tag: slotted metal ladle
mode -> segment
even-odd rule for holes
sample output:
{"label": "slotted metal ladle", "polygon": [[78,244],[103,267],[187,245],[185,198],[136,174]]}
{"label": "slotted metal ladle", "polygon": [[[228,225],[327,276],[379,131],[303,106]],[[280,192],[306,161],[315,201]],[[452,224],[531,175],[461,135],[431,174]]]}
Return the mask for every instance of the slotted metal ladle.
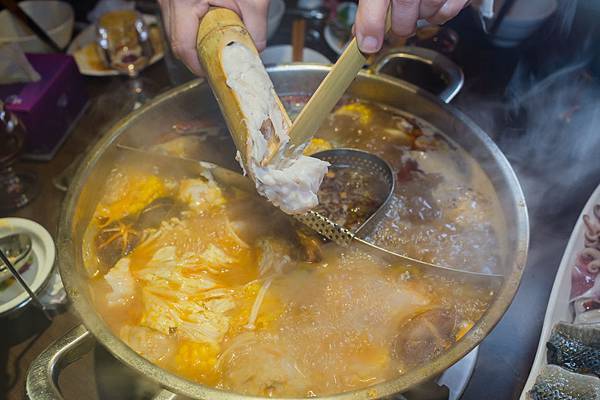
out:
{"label": "slotted metal ladle", "polygon": [[[354,232],[334,222],[327,217],[315,211],[309,211],[305,214],[293,215],[295,219],[337,244],[346,247],[352,245],[359,248],[367,253],[382,258],[392,265],[400,265],[434,271],[455,278],[466,278],[493,284],[500,283],[502,275],[468,271],[452,267],[441,266],[419,260],[387,250],[363,239],[357,235],[363,228],[373,223],[385,210],[393,193],[395,182],[393,173],[389,164],[380,158],[370,153],[352,149],[333,149],[323,153],[314,154],[335,166],[345,162],[351,161],[351,165],[362,168],[374,178],[380,180],[388,185],[389,190],[377,210]],[[149,154],[154,162],[164,161],[167,166],[172,166],[173,161],[178,161],[182,167],[187,166],[189,173],[210,173],[217,182],[237,188],[250,193],[256,192],[253,182],[248,178],[236,172],[211,163],[149,151],[121,144],[117,144],[118,149],[140,156],[140,162],[147,162]]]}

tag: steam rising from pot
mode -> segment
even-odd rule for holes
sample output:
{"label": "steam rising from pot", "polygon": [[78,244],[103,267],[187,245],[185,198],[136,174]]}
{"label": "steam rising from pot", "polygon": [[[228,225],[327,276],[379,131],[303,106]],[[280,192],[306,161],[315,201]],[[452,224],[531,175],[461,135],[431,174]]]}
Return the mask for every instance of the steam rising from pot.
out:
{"label": "steam rising from pot", "polygon": [[467,95],[460,99],[459,107],[476,121],[496,142],[510,160],[521,181],[532,216],[546,219],[564,212],[571,211],[573,198],[586,198],[600,181],[600,84],[590,71],[590,65],[595,49],[594,42],[590,37],[574,46],[568,44],[574,42],[573,37],[554,40],[572,26],[575,6],[564,6],[554,20],[554,24],[546,29],[554,33],[536,43],[536,48],[552,46],[539,53],[534,63],[528,63],[533,57],[527,57],[528,48],[521,50],[522,59],[518,63],[501,99],[482,99]]}

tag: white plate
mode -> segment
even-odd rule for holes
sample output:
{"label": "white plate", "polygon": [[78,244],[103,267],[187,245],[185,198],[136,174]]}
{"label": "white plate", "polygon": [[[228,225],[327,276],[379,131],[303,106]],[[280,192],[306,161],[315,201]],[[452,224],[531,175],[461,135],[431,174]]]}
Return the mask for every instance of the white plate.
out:
{"label": "white plate", "polygon": [[[260,57],[265,65],[270,65],[287,64],[292,62],[292,45],[278,45],[268,47],[261,52]],[[332,63],[327,57],[312,49],[308,48],[303,48],[303,62],[308,63],[326,64],[328,65]]]}
{"label": "white plate", "polygon": [[520,400],[529,400],[527,393],[530,391],[533,385],[542,368],[547,364],[546,355],[546,344],[553,328],[558,322],[572,322],[573,317],[570,308],[571,276],[572,269],[576,262],[577,255],[584,247],[584,238],[585,226],[583,220],[583,215],[593,215],[593,209],[595,204],[600,204],[600,186],[598,186],[586,204],[575,226],[570,238],[556,275],[551,294],[549,299],[537,352],[528,378],[521,395]]}
{"label": "white plate", "polygon": [[[118,71],[104,66],[96,52],[96,48],[90,48],[89,45],[95,43],[95,25],[91,24],[81,31],[71,43],[66,52],[74,57],[81,74],[92,76],[115,76],[120,74]],[[163,58],[164,54],[164,49],[159,29],[156,25],[158,20],[155,16],[144,14],[143,19],[150,28],[151,32],[151,38],[155,53],[151,59],[149,64],[151,65]]]}
{"label": "white plate", "polygon": [[[19,218],[2,218],[0,221],[0,237],[21,233],[29,235],[32,241],[32,247],[33,259],[32,264],[29,268],[23,275],[31,290],[37,293],[42,289],[48,278],[52,270],[55,259],[55,247],[52,238],[46,229],[37,223],[30,220]],[[23,290],[17,282],[13,280],[10,286],[0,290],[0,317],[12,311],[25,305],[30,301],[28,294]]]}

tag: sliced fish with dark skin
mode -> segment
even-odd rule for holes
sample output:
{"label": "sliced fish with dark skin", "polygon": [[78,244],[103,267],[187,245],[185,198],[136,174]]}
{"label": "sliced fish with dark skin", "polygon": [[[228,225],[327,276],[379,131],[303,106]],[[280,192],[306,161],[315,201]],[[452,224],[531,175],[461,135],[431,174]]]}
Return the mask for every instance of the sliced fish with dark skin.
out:
{"label": "sliced fish with dark skin", "polygon": [[543,368],[534,385],[529,393],[529,398],[533,400],[600,400],[600,379],[593,376],[574,373],[554,365],[548,365]]}
{"label": "sliced fish with dark skin", "polygon": [[600,325],[595,325],[559,323],[555,326],[549,339],[546,345],[547,349],[547,357],[548,363],[561,366],[573,372],[584,374],[592,374],[600,377]]}

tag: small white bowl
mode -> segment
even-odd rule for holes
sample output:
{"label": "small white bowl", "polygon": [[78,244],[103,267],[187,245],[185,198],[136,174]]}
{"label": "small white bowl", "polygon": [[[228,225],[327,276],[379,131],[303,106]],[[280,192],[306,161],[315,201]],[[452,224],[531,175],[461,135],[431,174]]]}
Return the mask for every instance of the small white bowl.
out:
{"label": "small white bowl", "polygon": [[268,12],[267,35],[267,39],[271,39],[277,30],[280,24],[282,19],[285,12],[285,4],[283,0],[271,0],[269,4]]}
{"label": "small white bowl", "polygon": [[[74,25],[74,13],[71,5],[63,1],[51,0],[44,1],[23,1],[18,4],[28,16],[29,15],[57,44],[61,49],[66,47],[70,41]],[[43,53],[53,51],[34,34],[30,34],[22,25],[7,9],[0,12],[0,44],[9,42],[16,43],[26,52],[35,53]]]}
{"label": "small white bowl", "polygon": [[[287,64],[292,63],[292,45],[278,45],[267,47],[261,54],[261,59],[265,65],[270,65]],[[327,57],[316,51],[309,48],[303,48],[303,62],[307,63],[326,64],[328,65],[332,63]]]}
{"label": "small white bowl", "polygon": [[[556,10],[558,5],[556,0],[528,0],[524,1],[516,2],[502,21],[494,35],[490,37],[491,42],[498,47],[514,47],[533,34]],[[479,14],[479,9],[474,7],[475,12]],[[490,20],[488,27],[493,24]],[[477,18],[481,17],[478,14]]]}

